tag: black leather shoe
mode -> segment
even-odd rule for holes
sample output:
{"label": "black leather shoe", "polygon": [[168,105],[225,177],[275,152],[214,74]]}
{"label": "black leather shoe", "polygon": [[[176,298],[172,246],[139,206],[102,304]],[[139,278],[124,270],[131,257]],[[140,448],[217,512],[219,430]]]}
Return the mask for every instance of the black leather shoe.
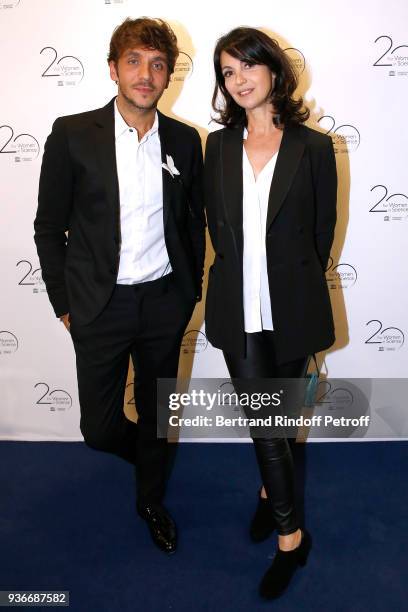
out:
{"label": "black leather shoe", "polygon": [[298,567],[306,564],[307,559],[311,546],[311,537],[306,531],[302,531],[301,542],[299,546],[295,549],[290,551],[283,551],[278,549],[271,565],[263,577],[259,587],[259,592],[262,597],[266,599],[274,599],[280,596],[285,590],[289,584],[292,577]]}
{"label": "black leather shoe", "polygon": [[175,552],[177,545],[177,531],[175,523],[162,504],[154,503],[156,504],[137,505],[138,514],[147,522],[153,541],[162,551],[169,553]]}
{"label": "black leather shoe", "polygon": [[260,542],[266,540],[272,533],[276,527],[276,524],[272,514],[272,509],[268,499],[266,498],[262,498],[259,490],[258,504],[250,526],[250,537],[255,542]]}

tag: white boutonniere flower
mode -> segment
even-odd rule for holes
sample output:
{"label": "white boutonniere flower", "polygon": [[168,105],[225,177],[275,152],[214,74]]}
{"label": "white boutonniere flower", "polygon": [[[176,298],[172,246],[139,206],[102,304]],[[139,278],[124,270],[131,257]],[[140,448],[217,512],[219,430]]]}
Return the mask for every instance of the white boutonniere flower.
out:
{"label": "white boutonniere flower", "polygon": [[173,179],[176,179],[177,183],[181,186],[185,196],[190,215],[194,218],[197,217],[192,209],[190,202],[190,197],[183,182],[182,178],[179,171],[175,166],[173,158],[169,155],[166,154],[166,159],[167,163],[162,163],[162,167],[169,172]]}
{"label": "white boutonniere flower", "polygon": [[176,167],[174,163],[174,161],[172,157],[168,155],[166,155],[166,159],[167,163],[162,163],[162,167],[168,171],[171,175],[173,179],[175,175],[180,175],[180,173]]}

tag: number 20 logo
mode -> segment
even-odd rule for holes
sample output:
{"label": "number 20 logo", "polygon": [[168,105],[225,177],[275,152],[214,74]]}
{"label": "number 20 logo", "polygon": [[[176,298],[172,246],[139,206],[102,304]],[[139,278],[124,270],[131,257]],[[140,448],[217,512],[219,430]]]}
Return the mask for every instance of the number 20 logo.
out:
{"label": "number 20 logo", "polygon": [[25,260],[21,260],[16,264],[16,268],[22,264],[27,264],[29,267],[28,271],[26,271],[24,275],[19,282],[18,285],[33,285],[37,284],[42,281],[41,268],[34,269],[30,261]]}
{"label": "number 20 logo", "polygon": [[42,386],[46,388],[46,390],[36,402],[37,405],[51,405],[56,402],[59,404],[69,408],[72,406],[72,398],[70,394],[66,391],[61,389],[55,389],[51,391],[49,385],[44,382],[39,382],[34,385],[34,389],[35,388]]}
{"label": "number 20 logo", "polygon": [[[389,196],[388,195],[388,188],[384,185],[378,184],[371,188],[371,193],[379,189],[383,189],[385,193],[383,195],[370,209],[369,212],[380,213],[385,213],[389,212],[389,202],[394,198],[404,198],[407,206],[408,206],[408,198],[405,194],[401,193],[395,193]],[[384,201],[383,208],[376,208]]]}
{"label": "number 20 logo", "polygon": [[380,63],[383,58],[388,54],[393,55],[397,51],[402,48],[408,48],[408,45],[400,45],[392,49],[393,41],[391,37],[387,35],[381,35],[373,42],[376,43],[382,39],[387,39],[389,42],[389,46],[386,50],[373,64],[373,66],[378,67],[388,67],[393,66],[393,63]]}
{"label": "number 20 logo", "polygon": [[[28,147],[29,154],[29,158],[34,159],[38,157],[40,150],[40,145],[36,138],[30,134],[26,133],[21,133],[14,137],[14,129],[8,125],[1,125],[0,130],[4,129],[9,130],[10,134],[7,140],[7,135],[3,145],[0,140],[0,154],[24,154]],[[11,149],[5,149],[12,141]]]}
{"label": "number 20 logo", "polygon": [[[80,59],[71,55],[66,55],[58,59],[58,54],[55,48],[48,46],[43,48],[40,52],[41,56],[45,52],[51,51],[51,53],[54,57],[41,75],[43,77],[56,77],[77,76],[81,75],[81,78],[77,82],[81,82],[84,76],[84,67]],[[67,66],[67,60],[73,60],[77,63],[77,67],[71,66]],[[80,71],[78,72],[70,73],[74,67],[78,71],[80,65]]]}
{"label": "number 20 logo", "polygon": [[403,346],[405,339],[404,334],[402,330],[393,326],[388,327],[384,329],[382,322],[374,319],[367,322],[366,326],[373,324],[378,324],[378,328],[376,330],[365,342],[365,344],[397,344],[399,349]]}

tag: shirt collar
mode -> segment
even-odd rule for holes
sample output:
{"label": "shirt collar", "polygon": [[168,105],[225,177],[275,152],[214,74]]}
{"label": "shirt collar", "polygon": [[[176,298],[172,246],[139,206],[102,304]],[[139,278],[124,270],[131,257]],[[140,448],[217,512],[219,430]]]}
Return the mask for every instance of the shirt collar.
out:
{"label": "shirt collar", "polygon": [[[115,138],[116,140],[126,133],[132,128],[127,124],[119,111],[117,104],[117,99],[115,99],[114,106],[115,133]],[[146,141],[149,137],[157,133],[158,131],[159,124],[157,111],[156,110],[154,122],[150,130],[145,134],[140,142]]]}
{"label": "shirt collar", "polygon": [[247,127],[244,127],[243,134],[243,139],[246,140],[248,136],[248,132]]}

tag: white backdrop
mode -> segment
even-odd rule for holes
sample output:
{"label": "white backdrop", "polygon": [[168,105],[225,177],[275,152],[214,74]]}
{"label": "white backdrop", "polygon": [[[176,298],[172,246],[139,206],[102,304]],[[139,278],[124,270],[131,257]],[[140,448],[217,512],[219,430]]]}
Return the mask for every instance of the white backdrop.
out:
{"label": "white backdrop", "polygon": [[[349,0],[334,4],[323,0],[294,0],[277,4],[260,2],[230,3],[208,0],[204,5],[180,0],[171,3],[159,0],[152,4],[133,0],[0,0],[0,48],[3,86],[0,100],[1,256],[0,349],[1,386],[0,439],[43,440],[81,440],[74,356],[69,335],[54,315],[46,295],[33,239],[33,230],[39,173],[44,143],[55,117],[103,106],[116,92],[109,78],[106,56],[112,29],[128,16],[157,15],[169,21],[177,34],[182,51],[173,82],[160,103],[161,110],[198,128],[202,138],[218,126],[211,122],[210,102],[213,85],[212,53],[216,38],[239,24],[264,28],[289,50],[301,73],[300,90],[312,112],[309,125],[330,133],[334,139],[339,177],[338,222],[330,269],[326,272],[336,320],[337,342],[325,356],[329,377],[400,378],[407,376],[407,305],[406,244],[408,229],[408,182],[406,173],[408,56],[408,6],[405,0],[373,1],[359,4]],[[181,376],[216,377],[227,375],[222,354],[206,342],[202,304],[198,306],[184,338],[180,368]],[[383,420],[382,435],[391,438],[408,425],[404,405],[392,421]],[[134,412],[130,384],[125,404],[129,415]],[[208,247],[207,267],[213,254]]]}

